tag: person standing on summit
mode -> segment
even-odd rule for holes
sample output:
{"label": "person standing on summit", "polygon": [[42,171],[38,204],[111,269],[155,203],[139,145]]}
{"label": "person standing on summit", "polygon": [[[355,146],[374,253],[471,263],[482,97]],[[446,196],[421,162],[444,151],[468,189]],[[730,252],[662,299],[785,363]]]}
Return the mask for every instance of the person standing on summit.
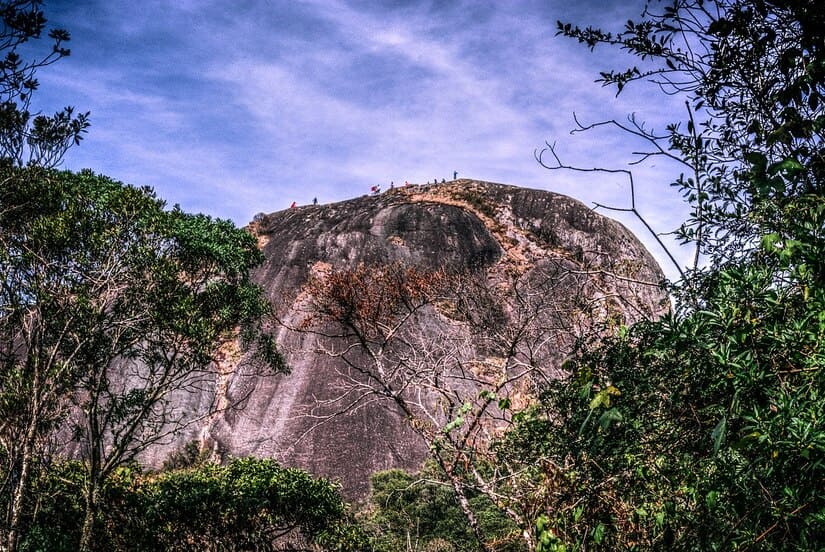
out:
{"label": "person standing on summit", "polygon": [[457,173],[458,175],[457,171],[454,171],[453,180],[456,180],[457,178]]}

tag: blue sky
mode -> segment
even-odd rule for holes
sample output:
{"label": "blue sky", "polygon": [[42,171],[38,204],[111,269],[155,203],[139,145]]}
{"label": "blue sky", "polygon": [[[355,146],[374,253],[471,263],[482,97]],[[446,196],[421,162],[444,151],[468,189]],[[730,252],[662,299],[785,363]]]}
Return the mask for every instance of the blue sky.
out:
{"label": "blue sky", "polygon": [[[368,193],[372,185],[450,178],[454,170],[461,176],[557,191],[585,201],[627,206],[629,200],[626,180],[619,176],[548,171],[537,164],[532,153],[546,141],[556,142],[565,161],[583,166],[624,167],[641,145],[609,130],[570,136],[574,111],[585,121],[624,117],[633,112],[655,129],[681,117],[681,99],[661,96],[651,87],[633,87],[619,97],[594,82],[599,71],[629,63],[618,53],[600,50],[595,53],[555,34],[555,20],[617,28],[642,12],[643,0],[456,1],[238,0],[46,1],[45,12],[50,24],[70,30],[72,56],[40,72],[39,107],[48,112],[70,104],[91,112],[92,126],[81,146],[70,151],[64,164],[69,169],[89,168],[127,183],[152,186],[168,202],[245,225],[255,213],[286,209],[291,203],[332,202]],[[658,231],[671,231],[685,215],[677,194],[668,185],[679,169],[656,161],[635,169],[639,207]],[[672,277],[663,254],[630,218],[613,215],[636,231]],[[679,257],[687,263],[690,252],[681,250]]]}

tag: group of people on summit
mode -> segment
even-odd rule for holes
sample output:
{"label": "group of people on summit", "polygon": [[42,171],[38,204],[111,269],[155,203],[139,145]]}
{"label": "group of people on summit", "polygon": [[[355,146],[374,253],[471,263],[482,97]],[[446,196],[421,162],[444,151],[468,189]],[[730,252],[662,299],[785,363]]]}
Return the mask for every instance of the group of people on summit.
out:
{"label": "group of people on summit", "polygon": [[[375,195],[381,193],[381,185],[375,185],[370,187],[370,192]],[[297,208],[297,202],[293,201],[289,208]],[[453,180],[457,180],[458,172],[454,170],[453,175]],[[313,200],[313,205],[318,205],[317,196]],[[389,189],[394,189],[394,181],[391,181]],[[411,185],[408,181],[405,180],[404,187],[407,187]],[[438,182],[437,178],[433,180],[432,184],[437,184]],[[442,178],[441,183],[446,183],[446,179]],[[431,184],[428,180],[426,184]]]}
{"label": "group of people on summit", "polygon": [[[381,185],[375,185],[370,187],[370,192],[373,194],[377,194],[381,193]],[[458,172],[454,170],[453,175],[453,180],[457,179]],[[391,181],[389,189],[395,189],[394,182],[395,181]],[[405,180],[404,187],[410,186],[411,184]],[[437,184],[438,182],[437,178],[432,181],[432,184]],[[446,179],[442,177],[441,183],[446,183]],[[431,184],[428,179],[427,184]]]}

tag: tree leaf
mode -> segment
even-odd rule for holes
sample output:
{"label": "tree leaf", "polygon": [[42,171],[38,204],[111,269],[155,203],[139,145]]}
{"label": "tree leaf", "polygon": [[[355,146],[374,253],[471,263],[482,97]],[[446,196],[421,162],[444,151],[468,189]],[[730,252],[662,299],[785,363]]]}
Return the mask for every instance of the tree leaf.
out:
{"label": "tree leaf", "polygon": [[715,455],[719,450],[724,440],[726,435],[727,423],[727,417],[723,416],[719,421],[714,428],[711,433],[711,438],[713,442],[713,451]]}

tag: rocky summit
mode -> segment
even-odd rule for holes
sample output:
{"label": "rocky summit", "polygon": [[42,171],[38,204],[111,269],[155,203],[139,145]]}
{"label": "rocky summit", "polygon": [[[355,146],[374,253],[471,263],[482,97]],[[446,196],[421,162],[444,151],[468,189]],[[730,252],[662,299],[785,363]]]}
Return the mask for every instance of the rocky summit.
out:
{"label": "rocky summit", "polygon": [[[391,468],[419,469],[433,443],[421,435],[437,435],[440,416],[450,419],[446,407],[425,423],[437,428],[424,433],[414,413],[385,398],[395,391],[370,387],[376,356],[356,376],[357,362],[346,357],[347,347],[360,347],[354,333],[335,332],[328,319],[319,325],[308,308],[325,277],[365,267],[412,267],[420,274],[470,274],[493,294],[501,293],[503,300],[474,303],[476,310],[499,309],[498,318],[514,319],[528,288],[541,290],[541,308],[530,312],[552,312],[555,335],[562,335],[524,362],[537,370],[519,389],[519,401],[528,402],[538,376],[557,377],[570,344],[580,333],[606,324],[624,324],[661,315],[669,305],[658,284],[664,276],[649,252],[624,226],[561,194],[461,178],[444,184],[412,185],[333,204],[301,206],[258,217],[249,225],[267,259],[254,275],[277,307],[273,326],[292,373],[273,377],[255,374],[238,350],[223,350],[216,386],[180,398],[180,409],[204,414],[168,443],[155,447],[145,461],[158,466],[172,452],[195,440],[220,455],[270,457],[340,481],[347,496],[357,499],[368,493],[370,473]],[[459,335],[466,337],[461,355],[489,359],[495,356],[489,349],[471,344],[491,337],[493,331],[467,331],[468,323],[444,300],[420,309],[407,321],[407,344],[419,333],[423,349],[435,348]],[[442,361],[433,351],[420,365],[429,368]],[[469,382],[460,391],[470,397],[479,395]],[[438,398],[416,403],[437,409]],[[415,393],[411,380],[398,393]],[[438,397],[438,378],[427,396]],[[335,346],[335,340],[350,339],[351,345]],[[454,302],[466,300],[463,292],[455,294]],[[354,393],[363,388],[373,393]]]}

